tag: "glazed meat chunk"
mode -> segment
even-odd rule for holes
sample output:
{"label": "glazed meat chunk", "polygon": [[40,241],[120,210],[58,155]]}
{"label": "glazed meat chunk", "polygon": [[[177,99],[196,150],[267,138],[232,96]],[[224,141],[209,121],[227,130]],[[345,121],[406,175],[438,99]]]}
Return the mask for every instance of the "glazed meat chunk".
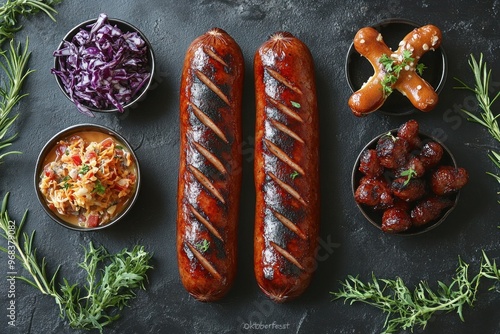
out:
{"label": "glazed meat chunk", "polygon": [[361,154],[360,161],[359,171],[366,175],[370,177],[376,177],[381,175],[384,171],[384,167],[380,165],[377,155],[377,151],[373,149],[368,149],[370,150],[366,150]]}
{"label": "glazed meat chunk", "polygon": [[443,148],[438,142],[430,141],[423,146],[421,151],[419,155],[419,158],[423,164],[426,169],[429,169],[437,165],[440,161],[443,155]]}
{"label": "glazed meat chunk", "polygon": [[361,181],[358,187],[355,192],[355,200],[360,204],[371,206],[376,206],[379,208],[387,208],[393,205],[393,196],[391,195],[390,188],[386,181],[380,178],[370,178],[364,177]]}
{"label": "glazed meat chunk", "polygon": [[380,164],[384,167],[391,169],[396,169],[402,166],[406,163],[408,154],[410,150],[408,142],[404,138],[395,137],[391,135],[387,135],[381,137],[377,143],[376,149]]}
{"label": "glazed meat chunk", "polygon": [[407,202],[412,202],[421,198],[425,195],[426,191],[425,182],[421,179],[412,179],[408,181],[408,177],[399,177],[392,182],[391,187],[393,194],[397,197]]}
{"label": "glazed meat chunk", "polygon": [[438,218],[443,210],[453,205],[453,201],[449,199],[441,197],[430,197],[420,202],[412,209],[410,214],[412,223],[415,226],[421,226],[426,224]]}
{"label": "glazed meat chunk", "polygon": [[382,223],[381,227],[382,231],[390,233],[397,233],[405,231],[409,229],[412,225],[410,215],[404,210],[399,208],[390,208],[384,211],[382,218]]}
{"label": "glazed meat chunk", "polygon": [[432,191],[437,195],[446,195],[455,192],[463,187],[468,181],[468,172],[463,168],[455,168],[451,166],[440,166],[437,170],[432,173],[431,178],[431,183]]}
{"label": "glazed meat chunk", "polygon": [[402,124],[398,130],[397,136],[404,139],[409,143],[410,149],[414,149],[422,147],[421,146],[421,140],[419,136],[419,125],[417,121],[413,120],[409,120],[409,121],[403,124]]}

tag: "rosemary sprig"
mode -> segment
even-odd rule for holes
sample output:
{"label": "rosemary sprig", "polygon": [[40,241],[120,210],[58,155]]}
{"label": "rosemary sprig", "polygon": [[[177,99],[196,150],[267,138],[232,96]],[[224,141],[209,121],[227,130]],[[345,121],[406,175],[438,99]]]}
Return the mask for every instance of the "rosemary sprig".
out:
{"label": "rosemary sprig", "polygon": [[79,264],[87,274],[87,283],[83,288],[76,284],[71,284],[63,278],[64,285],[56,286],[56,282],[60,266],[57,268],[52,276],[48,276],[46,259],[44,257],[39,263],[34,243],[35,231],[30,235],[22,231],[27,215],[26,211],[19,226],[11,219],[7,211],[8,192],[3,199],[0,215],[0,233],[8,242],[8,248],[0,247],[1,251],[9,253],[15,248],[16,256],[28,273],[30,278],[21,276],[17,278],[29,284],[44,294],[52,296],[59,307],[61,316],[66,318],[72,328],[81,329],[99,329],[102,333],[103,327],[119,318],[119,310],[128,305],[128,301],[135,297],[135,289],[140,288],[144,289],[144,283],[147,279],[146,272],[152,267],[149,263],[151,255],[146,252],[142,246],[136,246],[130,251],[125,249],[111,256],[103,247],[95,248],[91,242],[84,250],[85,254],[83,262]]}
{"label": "rosemary sprig", "polygon": [[489,259],[483,251],[481,264],[479,273],[470,279],[468,274],[469,265],[460,259],[456,272],[449,285],[441,281],[437,282],[438,287],[436,291],[431,288],[426,281],[422,281],[411,291],[400,277],[393,279],[378,279],[373,273],[370,282],[365,283],[357,277],[349,276],[345,281],[341,282],[342,288],[337,292],[331,292],[334,300],[343,299],[351,305],[356,302],[361,302],[374,306],[388,314],[383,325],[384,329],[383,333],[394,333],[400,330],[413,330],[416,325],[424,329],[431,318],[436,312],[448,312],[455,311],[463,322],[463,309],[465,305],[473,306],[481,278],[488,278],[500,283],[500,273],[495,262]]}
{"label": "rosemary sprig", "polygon": [[19,31],[22,27],[17,21],[18,16],[26,16],[35,14],[41,11],[45,13],[51,20],[55,21],[54,15],[58,12],[52,7],[62,2],[62,0],[46,0],[42,1],[38,0],[8,0],[0,6],[0,46],[8,39],[13,39],[15,32]]}
{"label": "rosemary sprig", "polygon": [[0,76],[2,80],[0,84],[0,164],[6,155],[21,153],[17,151],[11,151],[3,152],[7,147],[11,146],[17,134],[5,138],[9,129],[17,118],[17,115],[11,117],[9,116],[13,108],[26,94],[21,94],[20,92],[24,82],[28,76],[33,70],[27,69],[27,64],[30,54],[28,51],[28,37],[23,50],[19,43],[16,48],[13,40],[14,34],[22,28],[17,21],[18,16],[25,16],[34,14],[38,12],[44,12],[51,20],[56,21],[53,15],[57,13],[53,6],[63,1],[61,0],[8,0],[0,6],[0,47],[6,40],[10,40],[9,47],[0,50],[0,66],[4,72]]}
{"label": "rosemary sprig", "polygon": [[[472,112],[464,109],[460,109],[469,117],[470,121],[477,123],[488,129],[488,131],[495,140],[500,142],[500,129],[497,118],[500,116],[494,114],[491,108],[493,104],[500,95],[500,91],[490,100],[490,96],[491,69],[488,69],[487,64],[483,60],[483,54],[480,54],[479,63],[475,58],[471,53],[469,61],[469,65],[474,75],[474,88],[463,81],[457,78],[454,79],[462,85],[454,88],[457,89],[461,89],[470,91],[474,93],[481,111],[478,116]],[[497,167],[500,168],[500,155],[498,152],[491,150],[489,156],[490,158]],[[494,173],[488,172],[488,174],[495,178],[500,184],[500,175]]]}
{"label": "rosemary sprig", "polygon": [[21,88],[28,75],[34,71],[27,68],[27,64],[30,54],[28,50],[29,41],[27,37],[24,48],[22,48],[20,42],[16,47],[13,40],[10,42],[7,50],[0,52],[0,66],[3,70],[5,77],[0,87],[0,164],[6,155],[11,154],[18,154],[18,151],[10,151],[2,153],[4,149],[11,145],[13,141],[17,136],[16,134],[4,139],[10,127],[18,117],[18,114],[12,117],[9,117],[13,108],[21,99],[28,94],[21,94]]}

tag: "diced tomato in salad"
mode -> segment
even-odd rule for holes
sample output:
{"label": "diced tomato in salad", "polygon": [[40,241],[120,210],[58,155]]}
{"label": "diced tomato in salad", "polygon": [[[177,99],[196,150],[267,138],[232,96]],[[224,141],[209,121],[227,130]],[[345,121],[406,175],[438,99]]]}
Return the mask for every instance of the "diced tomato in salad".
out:
{"label": "diced tomato in salad", "polygon": [[80,166],[82,164],[82,160],[80,156],[78,155],[74,155],[71,157],[73,161],[76,164],[74,165]]}
{"label": "diced tomato in salad", "polygon": [[99,223],[99,216],[97,215],[90,215],[87,219],[87,227],[97,227]]}

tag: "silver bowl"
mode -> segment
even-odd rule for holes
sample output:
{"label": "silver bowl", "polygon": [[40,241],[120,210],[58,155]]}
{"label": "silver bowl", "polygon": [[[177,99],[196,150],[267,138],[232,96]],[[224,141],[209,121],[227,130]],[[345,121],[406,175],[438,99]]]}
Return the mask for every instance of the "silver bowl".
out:
{"label": "silver bowl", "polygon": [[[107,228],[117,223],[124,218],[131,209],[138,198],[140,188],[141,180],[140,166],[134,151],[128,141],[122,136],[115,131],[107,127],[93,124],[77,124],[69,127],[55,134],[43,147],[37,159],[34,174],[34,181],[35,191],[42,207],[49,217],[59,224],[70,229],[80,231],[93,231]],[[76,225],[69,222],[48,207],[46,200],[39,188],[39,182],[46,163],[46,157],[60,140],[87,131],[96,131],[108,135],[124,146],[130,153],[134,162],[137,175],[135,189],[133,193],[121,211],[110,221],[102,225],[95,227],[85,227]]]}
{"label": "silver bowl", "polygon": [[[118,19],[108,18],[108,22],[112,25],[118,27],[123,32],[137,32],[147,45],[148,53],[148,60],[150,76],[147,81],[129,102],[123,105],[123,109],[125,110],[135,105],[144,99],[152,83],[155,71],[155,56],[151,44],[144,34],[135,26],[125,21]],[[64,37],[57,49],[63,49],[65,41],[71,42],[74,36],[81,30],[89,30],[89,27],[96,23],[97,19],[92,19],[83,22],[71,29]],[[95,107],[95,106],[84,104],[91,112],[108,113],[114,113],[120,111],[116,107],[101,109]],[[55,74],[53,74],[60,89],[66,97],[72,102],[73,102],[64,85],[60,78]],[[60,68],[60,62],[62,57],[54,57],[54,69],[59,70]]]}

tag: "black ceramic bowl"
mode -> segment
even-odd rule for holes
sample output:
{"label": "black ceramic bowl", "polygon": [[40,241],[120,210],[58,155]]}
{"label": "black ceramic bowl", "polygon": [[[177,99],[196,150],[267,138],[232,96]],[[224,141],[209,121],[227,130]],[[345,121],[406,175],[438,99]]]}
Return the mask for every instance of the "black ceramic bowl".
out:
{"label": "black ceramic bowl", "polygon": [[[434,51],[426,52],[422,57],[419,62],[427,67],[424,71],[422,76],[435,90],[439,94],[443,88],[446,81],[447,73],[447,58],[444,50],[442,45]],[[359,90],[362,86],[374,72],[370,63],[355,50],[353,43],[351,43],[346,57],[345,68],[346,78],[349,86],[353,92]],[[400,41],[410,32],[421,25],[411,21],[403,19],[389,19],[372,26],[382,34],[385,43],[393,50],[397,50]],[[397,91],[394,91],[387,99],[382,107],[377,111],[389,115],[407,115],[413,113],[416,109],[407,98]]]}
{"label": "black ceramic bowl", "polygon": [[[132,99],[123,105],[124,110],[126,110],[145,98],[146,94],[150,87],[153,80],[155,69],[155,56],[151,44],[144,34],[137,28],[128,22],[119,19],[109,18],[108,19],[109,24],[118,28],[124,33],[131,32],[137,32],[147,45],[149,70],[150,75],[148,79],[137,93],[132,98]],[[81,30],[89,30],[92,25],[96,23],[97,19],[92,19],[83,22],[71,29],[64,37],[57,49],[59,50],[63,48],[65,41],[71,42],[74,36]],[[104,109],[100,109],[90,104],[84,104],[90,111],[104,113],[114,113],[119,111],[115,106]],[[65,88],[63,83],[59,77],[54,74],[54,76],[59,87],[63,93],[69,100],[73,102]],[[54,70],[60,70],[60,57],[54,57]]]}
{"label": "black ceramic bowl", "polygon": [[[453,205],[443,211],[437,219],[423,226],[417,227],[412,227],[406,231],[392,234],[403,236],[407,236],[418,235],[429,231],[435,228],[441,224],[453,210],[456,206],[458,201],[460,192],[459,191],[447,197],[453,201]],[[353,198],[361,178],[365,175],[358,170],[360,165],[360,160],[363,152],[368,149],[375,149],[378,141],[381,137],[387,135],[387,131],[372,139],[360,152],[353,167],[351,181]],[[356,204],[362,214],[372,225],[381,230],[383,210],[375,210],[367,205],[360,204],[355,201]],[[436,138],[421,132],[419,134],[423,144],[432,141],[439,143],[443,148],[443,155],[439,165],[445,165],[457,167],[457,165],[454,157],[448,148]],[[398,129],[394,129],[389,132],[396,137]]]}
{"label": "black ceramic bowl", "polygon": [[[130,210],[136,201],[138,196],[141,182],[141,176],[139,162],[132,148],[125,138],[113,130],[104,126],[92,124],[79,124],[67,128],[57,133],[45,144],[40,153],[37,160],[34,175],[34,181],[35,191],[42,207],[47,214],[57,223],[69,229],[81,231],[93,231],[102,229],[114,225],[124,217]],[[119,212],[108,222],[102,225],[95,227],[83,227],[69,222],[48,207],[47,202],[39,187],[39,182],[45,166],[48,161],[46,161],[47,156],[54,148],[57,143],[61,140],[83,132],[89,132],[87,131],[99,132],[107,137],[111,137],[125,148],[131,154],[132,160],[135,164],[136,178],[135,188],[130,197]]]}

